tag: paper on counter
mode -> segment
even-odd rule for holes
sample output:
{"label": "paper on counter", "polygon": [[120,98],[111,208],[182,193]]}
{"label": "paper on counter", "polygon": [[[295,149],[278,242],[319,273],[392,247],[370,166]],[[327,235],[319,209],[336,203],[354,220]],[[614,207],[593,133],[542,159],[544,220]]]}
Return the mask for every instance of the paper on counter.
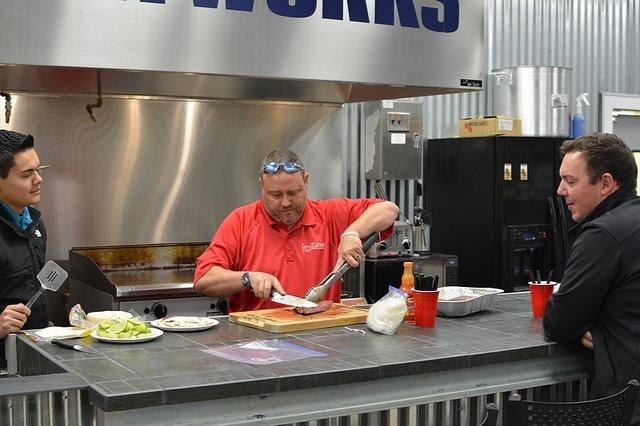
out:
{"label": "paper on counter", "polygon": [[88,336],[91,332],[91,328],[69,327],[52,326],[36,331],[32,334],[34,334],[38,340],[48,341],[55,339],[67,339],[78,338]]}

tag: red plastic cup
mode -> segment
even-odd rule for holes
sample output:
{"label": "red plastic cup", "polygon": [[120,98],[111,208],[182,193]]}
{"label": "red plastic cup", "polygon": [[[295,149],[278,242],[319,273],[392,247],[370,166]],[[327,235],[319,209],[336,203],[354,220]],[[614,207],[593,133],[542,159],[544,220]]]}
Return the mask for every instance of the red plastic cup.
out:
{"label": "red plastic cup", "polygon": [[415,324],[418,326],[428,327],[432,327],[435,325],[439,292],[438,290],[434,291],[427,291],[413,290]]}
{"label": "red plastic cup", "polygon": [[538,318],[543,318],[546,307],[548,301],[553,292],[554,288],[555,282],[547,283],[537,283],[529,282],[529,285],[531,293],[531,303],[532,307],[533,317]]}

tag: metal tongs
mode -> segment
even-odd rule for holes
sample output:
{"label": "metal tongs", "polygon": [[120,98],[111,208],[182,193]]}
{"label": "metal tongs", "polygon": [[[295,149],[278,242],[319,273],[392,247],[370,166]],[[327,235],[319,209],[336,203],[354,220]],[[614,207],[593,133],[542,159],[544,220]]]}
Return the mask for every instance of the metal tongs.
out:
{"label": "metal tongs", "polygon": [[[333,272],[328,275],[317,285],[309,289],[305,295],[304,299],[314,302],[320,301],[334,282],[341,278],[351,267],[347,262],[344,262],[337,271]],[[379,232],[375,232],[369,236],[362,246],[364,253],[379,239]]]}

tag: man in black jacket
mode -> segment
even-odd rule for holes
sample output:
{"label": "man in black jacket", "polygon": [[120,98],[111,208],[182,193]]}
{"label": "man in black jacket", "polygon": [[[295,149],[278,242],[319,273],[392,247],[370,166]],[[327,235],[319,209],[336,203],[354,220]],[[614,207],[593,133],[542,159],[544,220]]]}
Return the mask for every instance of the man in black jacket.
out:
{"label": "man in black jacket", "polygon": [[6,336],[23,328],[41,328],[47,326],[48,318],[45,297],[39,298],[30,309],[25,304],[41,287],[36,275],[44,265],[46,242],[46,231],[38,210],[30,206],[39,202],[42,179],[40,175],[40,162],[34,147],[33,136],[0,129],[0,367],[6,367],[4,344]]}
{"label": "man in black jacket", "polygon": [[560,149],[563,159],[560,169],[561,182],[556,193],[564,197],[573,219],[578,223],[570,232],[573,242],[559,291],[549,300],[544,317],[544,329],[549,337],[559,342],[578,342],[594,352],[594,367],[591,397],[600,397],[614,393],[624,387],[631,378],[640,379],[640,200],[636,194],[637,167],[632,152],[621,139],[611,134],[595,133],[572,140],[565,141]]}

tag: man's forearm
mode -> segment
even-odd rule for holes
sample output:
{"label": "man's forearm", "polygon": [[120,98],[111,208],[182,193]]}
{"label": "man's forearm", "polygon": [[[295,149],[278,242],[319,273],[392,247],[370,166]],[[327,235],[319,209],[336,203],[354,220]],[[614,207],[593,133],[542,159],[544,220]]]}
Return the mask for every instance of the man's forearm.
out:
{"label": "man's forearm", "polygon": [[357,232],[362,239],[374,232],[380,232],[392,226],[398,215],[399,209],[394,203],[387,201],[382,201],[369,206],[358,219],[348,226],[347,231]]}
{"label": "man's forearm", "polygon": [[231,271],[214,265],[210,270],[195,283],[194,288],[198,293],[212,297],[228,297],[242,291],[241,277],[244,271]]}

